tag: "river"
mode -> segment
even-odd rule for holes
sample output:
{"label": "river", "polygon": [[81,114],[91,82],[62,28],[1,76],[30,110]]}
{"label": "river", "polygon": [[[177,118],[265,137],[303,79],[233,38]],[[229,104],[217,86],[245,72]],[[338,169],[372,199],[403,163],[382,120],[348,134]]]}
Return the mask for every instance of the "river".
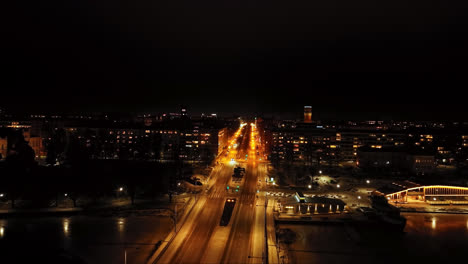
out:
{"label": "river", "polygon": [[61,260],[57,260],[57,255],[62,255],[64,259],[70,256],[77,256],[87,263],[110,263],[114,264],[125,263],[125,250],[128,264],[139,263],[145,263],[146,258],[153,252],[155,244],[166,237],[173,225],[171,219],[167,217],[155,216],[104,217],[90,216],[73,216],[71,217],[50,217],[30,218],[24,217],[0,219],[0,263],[26,263],[32,261],[40,263],[66,263]]}
{"label": "river", "polygon": [[407,224],[403,234],[397,234],[386,230],[368,229],[364,227],[359,228],[343,225],[280,225],[280,228],[289,228],[297,234],[294,242],[288,246],[283,244],[284,249],[289,248],[285,263],[300,263],[443,263],[447,261],[465,263],[468,251],[468,215],[456,214],[433,214],[405,213],[401,214],[407,218]]}

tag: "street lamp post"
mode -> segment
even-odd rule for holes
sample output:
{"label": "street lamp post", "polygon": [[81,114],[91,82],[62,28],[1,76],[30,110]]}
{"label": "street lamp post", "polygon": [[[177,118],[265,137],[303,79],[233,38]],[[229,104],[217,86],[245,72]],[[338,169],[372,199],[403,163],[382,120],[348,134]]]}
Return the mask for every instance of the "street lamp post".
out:
{"label": "street lamp post", "polygon": [[175,205],[174,220],[175,233],[177,233],[177,202]]}

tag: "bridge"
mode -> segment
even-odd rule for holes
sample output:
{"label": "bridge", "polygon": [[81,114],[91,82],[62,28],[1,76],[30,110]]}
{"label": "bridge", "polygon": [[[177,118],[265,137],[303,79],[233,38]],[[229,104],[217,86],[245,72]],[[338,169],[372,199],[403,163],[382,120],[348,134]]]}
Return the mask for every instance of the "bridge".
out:
{"label": "bridge", "polygon": [[451,186],[443,185],[433,185],[423,186],[407,181],[406,181],[401,183],[397,182],[392,183],[393,187],[400,187],[401,190],[391,192],[379,191],[374,191],[379,194],[384,195],[390,202],[399,203],[411,203],[424,202],[430,204],[464,204],[464,205],[468,204],[468,187]]}

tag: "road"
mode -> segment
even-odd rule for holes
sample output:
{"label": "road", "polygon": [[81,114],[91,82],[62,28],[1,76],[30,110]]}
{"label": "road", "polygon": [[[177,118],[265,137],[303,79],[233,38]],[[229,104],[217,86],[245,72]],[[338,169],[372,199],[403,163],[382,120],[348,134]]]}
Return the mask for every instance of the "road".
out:
{"label": "road", "polygon": [[227,246],[221,263],[247,263],[250,252],[251,236],[254,218],[255,208],[256,189],[257,177],[257,169],[252,163],[248,163],[246,170],[246,177],[243,190],[237,203],[238,208],[238,213],[233,221],[233,225]]}
{"label": "road", "polygon": [[[256,206],[258,183],[258,179],[264,179],[265,175],[258,175],[266,173],[265,163],[260,163],[257,154],[258,135],[255,124],[242,125],[231,140],[230,152],[219,159],[216,167],[211,176],[212,182],[208,184],[209,189],[199,196],[198,200],[184,225],[177,234],[157,263],[261,263],[265,245],[264,238],[264,207]],[[230,184],[234,167],[239,165],[247,169],[238,192],[233,191],[233,187],[228,191],[226,186]],[[227,227],[219,225],[225,202],[227,198],[236,198],[236,203],[233,214]],[[264,199],[261,200],[264,205]]]}

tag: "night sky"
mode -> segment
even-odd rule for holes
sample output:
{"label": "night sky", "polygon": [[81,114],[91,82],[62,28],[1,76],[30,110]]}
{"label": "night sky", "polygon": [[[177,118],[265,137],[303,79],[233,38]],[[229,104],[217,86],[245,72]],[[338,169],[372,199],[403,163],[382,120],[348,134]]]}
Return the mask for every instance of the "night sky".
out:
{"label": "night sky", "polygon": [[62,1],[10,1],[2,6],[2,64],[7,67],[3,71],[0,105],[12,111],[158,111],[175,110],[181,104],[187,104],[193,112],[277,113],[281,112],[300,113],[304,104],[311,104],[321,118],[377,118],[464,119],[468,112],[461,93],[467,87],[468,29],[468,2],[439,0],[354,1],[348,0],[249,1],[217,0],[204,1],[184,0],[122,1]]}

